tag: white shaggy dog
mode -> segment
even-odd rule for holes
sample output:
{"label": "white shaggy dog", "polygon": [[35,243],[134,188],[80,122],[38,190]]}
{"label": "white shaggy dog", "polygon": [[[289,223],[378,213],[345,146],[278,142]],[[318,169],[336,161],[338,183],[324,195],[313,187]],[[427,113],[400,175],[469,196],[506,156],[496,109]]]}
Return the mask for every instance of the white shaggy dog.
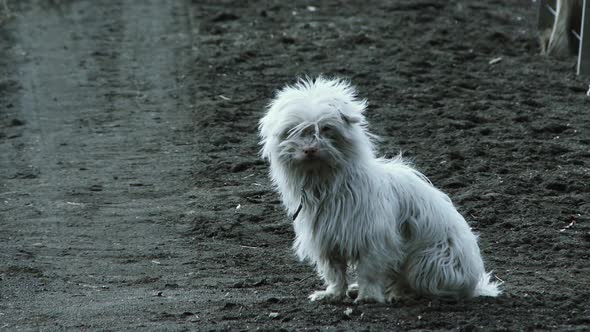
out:
{"label": "white shaggy dog", "polygon": [[357,283],[349,286],[358,292],[357,302],[385,302],[406,295],[427,295],[466,298],[477,296],[498,296],[498,283],[490,281],[490,273],[485,272],[476,237],[464,219],[457,211],[448,196],[434,187],[426,177],[410,166],[399,157],[391,160],[376,158],[373,144],[373,136],[368,132],[363,114],[367,101],[357,99],[356,92],[345,80],[320,78],[301,80],[293,86],[287,86],[278,92],[260,123],[260,131],[263,157],[269,159],[271,177],[289,214],[293,216],[296,236],[294,247],[299,258],[311,261],[328,286],[326,290],[314,292],[309,298],[313,301],[341,301],[348,290],[347,267],[356,269]]}

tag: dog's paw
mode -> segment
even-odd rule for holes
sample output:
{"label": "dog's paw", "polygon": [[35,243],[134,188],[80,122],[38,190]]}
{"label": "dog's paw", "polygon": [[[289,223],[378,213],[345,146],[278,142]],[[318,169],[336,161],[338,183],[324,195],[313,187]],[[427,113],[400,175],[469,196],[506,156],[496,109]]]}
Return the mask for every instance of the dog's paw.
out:
{"label": "dog's paw", "polygon": [[364,290],[358,291],[358,295],[354,301],[355,304],[374,303],[385,303],[386,301],[385,295],[383,293],[376,290],[370,289],[369,290],[365,289]]}
{"label": "dog's paw", "polygon": [[357,297],[354,301],[354,304],[358,304],[377,303],[386,303],[385,298],[383,297],[372,297],[365,296],[361,297]]}
{"label": "dog's paw", "polygon": [[347,288],[346,294],[349,298],[354,300],[355,299],[358,297],[359,289],[358,283],[354,283],[350,285],[349,284],[348,290]]}
{"label": "dog's paw", "polygon": [[308,297],[310,301],[317,302],[338,302],[342,301],[343,297],[344,297],[343,294],[338,293],[325,290],[327,291],[317,291],[313,293]]}
{"label": "dog's paw", "polygon": [[358,297],[354,300],[354,304],[358,304],[377,303],[385,303],[385,298],[370,297],[364,296],[362,297]]}

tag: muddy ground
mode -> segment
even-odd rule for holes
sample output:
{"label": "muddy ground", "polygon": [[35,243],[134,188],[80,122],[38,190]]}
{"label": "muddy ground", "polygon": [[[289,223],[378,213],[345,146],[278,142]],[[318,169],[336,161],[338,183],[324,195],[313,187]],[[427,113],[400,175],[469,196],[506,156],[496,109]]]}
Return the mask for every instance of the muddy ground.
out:
{"label": "muddy ground", "polygon": [[[590,80],[574,76],[574,58],[562,60],[538,56],[533,5],[530,1],[407,0],[327,1],[91,1],[7,0],[0,11],[0,330],[302,330],[412,330],[495,331],[536,330],[587,331],[590,327],[590,97],[585,96]],[[408,300],[388,305],[312,304],[305,297],[322,285],[309,266],[297,262],[291,250],[293,229],[267,179],[267,165],[258,158],[256,124],[274,90],[299,75],[320,73],[350,78],[370,104],[368,115],[372,130],[382,137],[380,153],[391,156],[402,150],[436,185],[446,190],[480,236],[485,262],[505,284],[503,296],[466,301]]]}

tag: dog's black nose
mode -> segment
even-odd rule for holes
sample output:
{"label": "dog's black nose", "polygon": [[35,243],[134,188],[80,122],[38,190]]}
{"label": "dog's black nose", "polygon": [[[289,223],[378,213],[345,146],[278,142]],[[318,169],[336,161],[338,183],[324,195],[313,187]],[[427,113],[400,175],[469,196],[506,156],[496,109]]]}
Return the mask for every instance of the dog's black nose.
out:
{"label": "dog's black nose", "polygon": [[318,148],[316,147],[306,147],[308,148],[304,148],[303,151],[306,156],[306,157],[310,157],[315,156],[318,152]]}

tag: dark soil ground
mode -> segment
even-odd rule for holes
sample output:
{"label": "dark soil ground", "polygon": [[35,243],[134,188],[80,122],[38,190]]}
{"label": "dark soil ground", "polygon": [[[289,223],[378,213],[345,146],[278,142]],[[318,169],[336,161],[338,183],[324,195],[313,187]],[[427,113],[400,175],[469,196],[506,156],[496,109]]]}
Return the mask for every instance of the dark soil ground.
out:
{"label": "dark soil ground", "polygon": [[[329,330],[590,331],[590,97],[585,96],[590,80],[574,76],[574,58],[560,60],[540,56],[531,1],[408,0],[327,1],[91,1],[7,0],[0,13],[0,330]],[[267,179],[267,165],[258,158],[257,123],[274,90],[299,75],[320,73],[350,78],[370,104],[368,115],[372,130],[382,137],[380,152],[390,156],[402,150],[437,186],[447,191],[480,237],[487,267],[506,283],[499,298],[478,298],[470,301],[408,300],[388,305],[321,304],[308,302],[307,295],[322,285],[310,266],[297,262],[290,248],[293,229]]]}

